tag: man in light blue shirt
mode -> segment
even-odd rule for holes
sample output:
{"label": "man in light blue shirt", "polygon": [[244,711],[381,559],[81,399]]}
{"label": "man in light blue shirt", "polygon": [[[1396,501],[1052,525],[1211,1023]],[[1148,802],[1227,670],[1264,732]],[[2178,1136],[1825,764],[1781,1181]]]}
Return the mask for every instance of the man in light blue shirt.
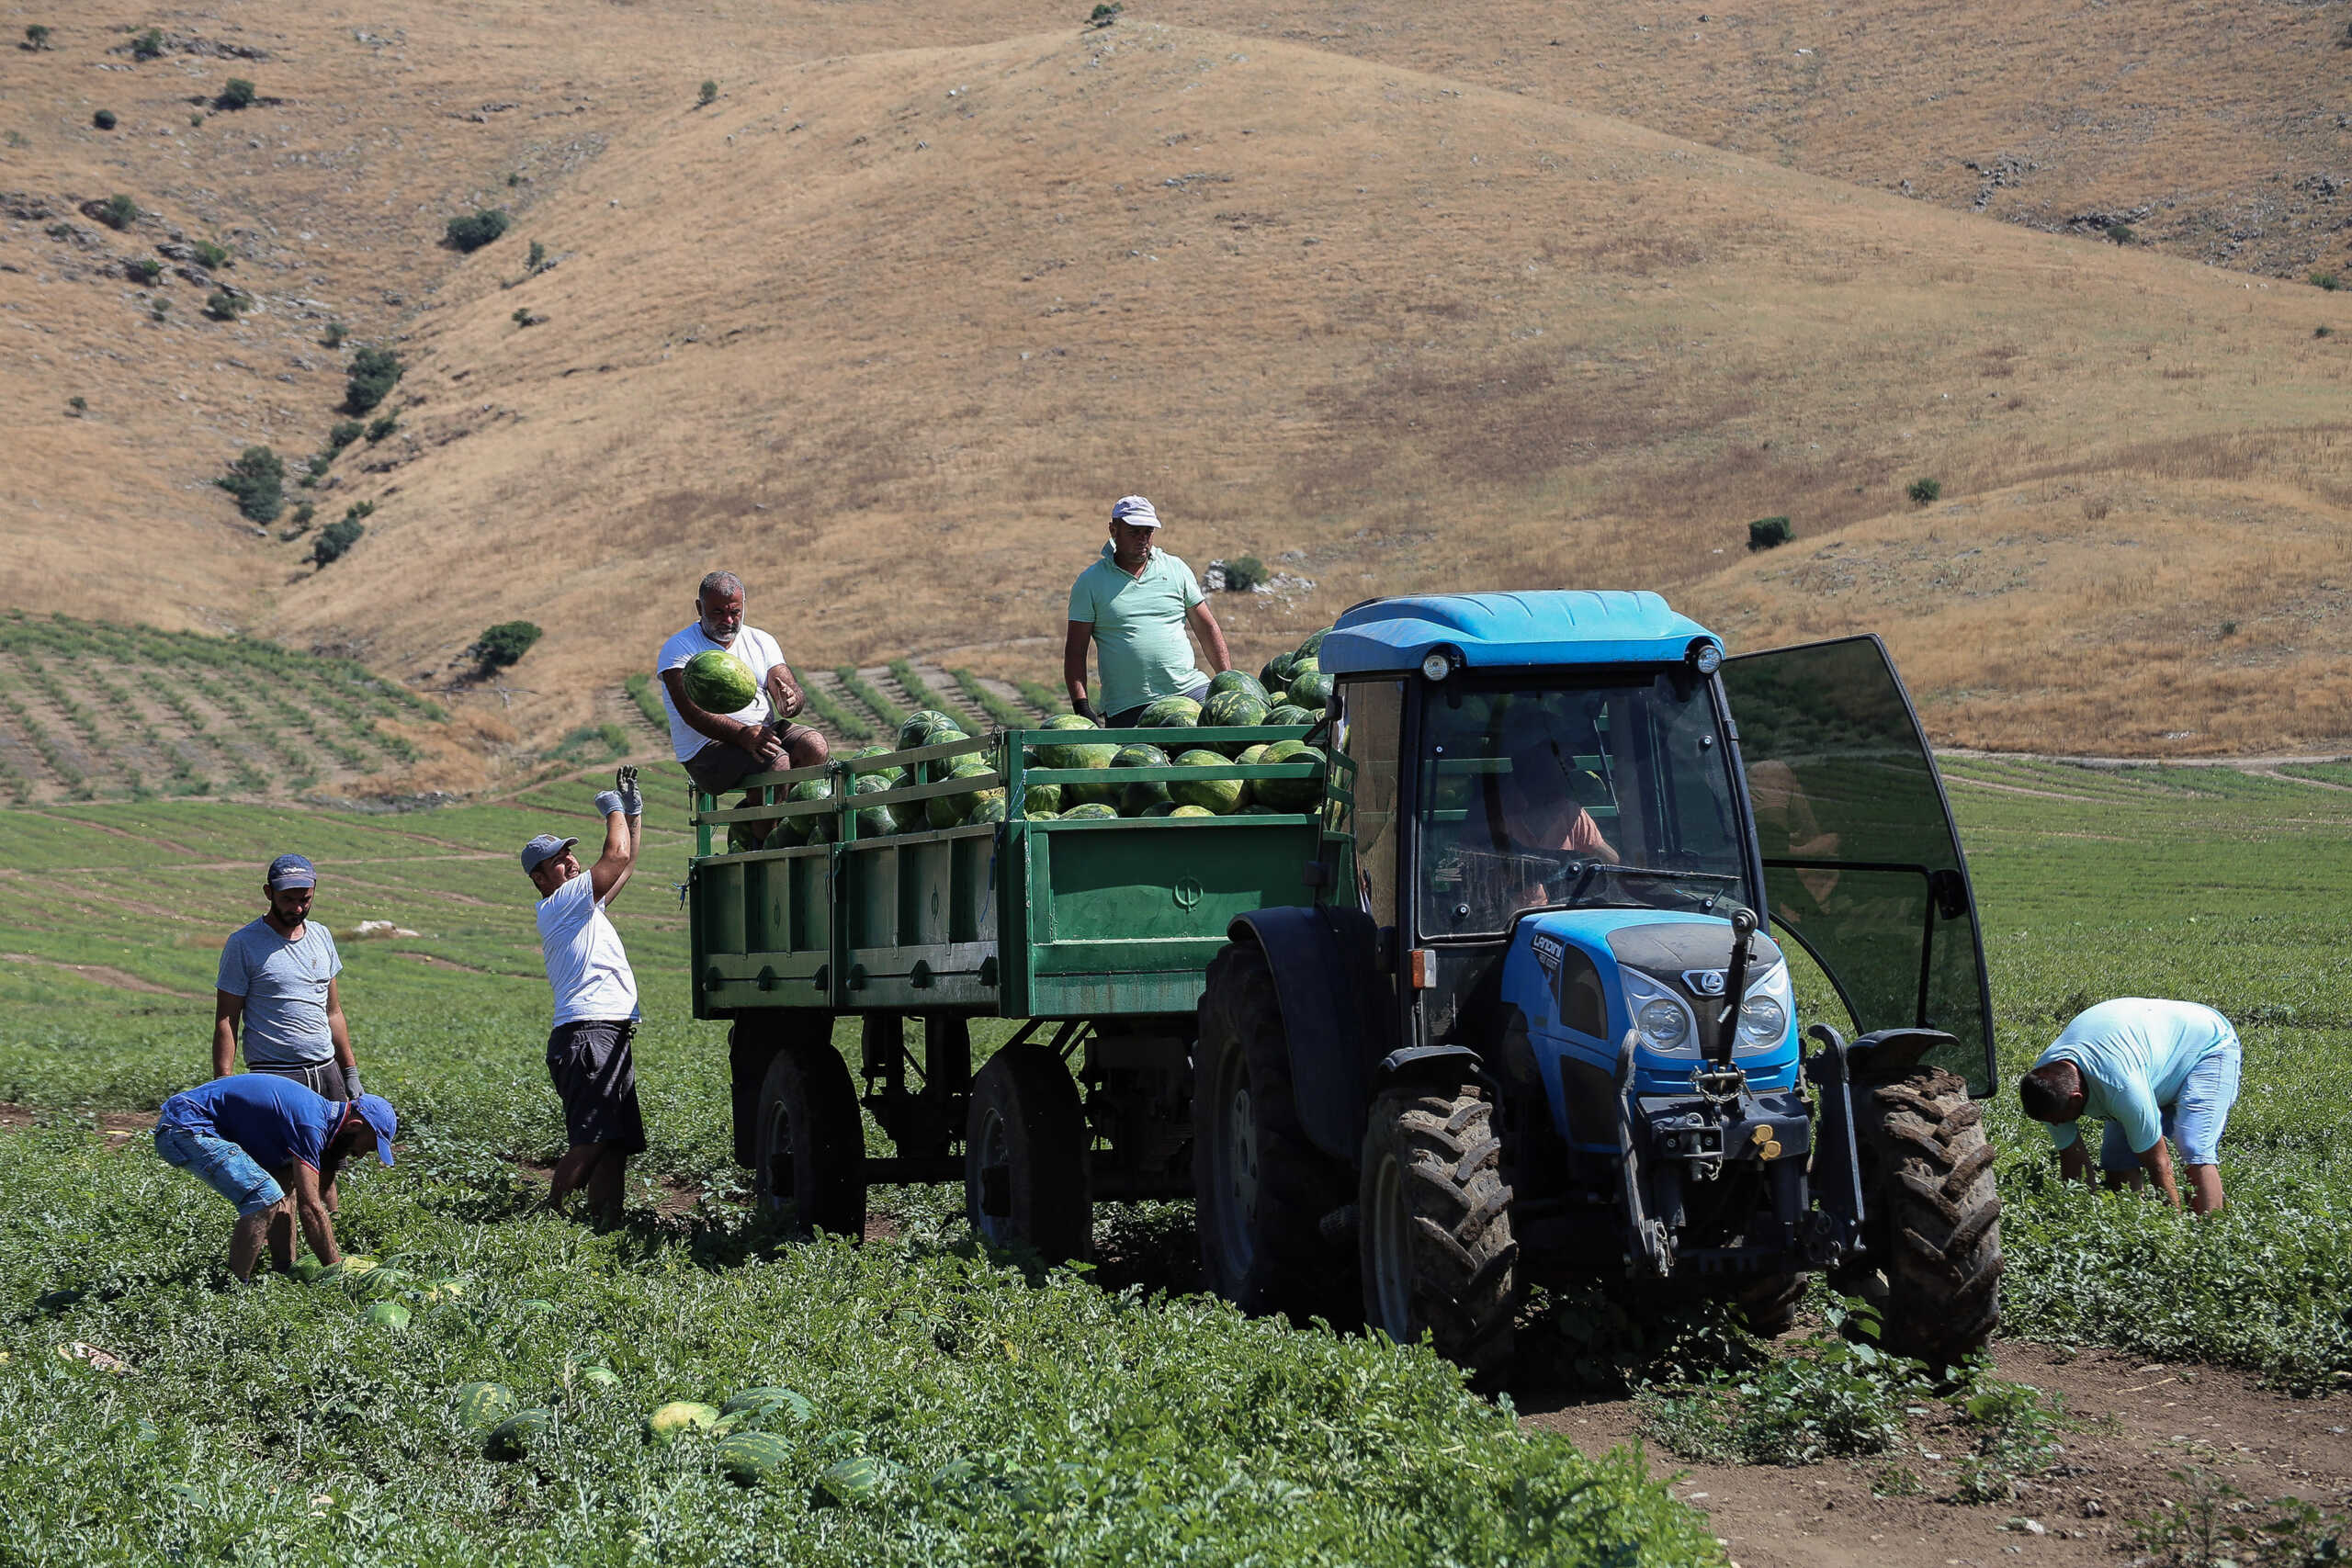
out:
{"label": "man in light blue shirt", "polygon": [[[1127,496],[1114,504],[1109,527],[1110,539],[1098,559],[1078,577],[1069,598],[1065,654],[1065,679],[1073,711],[1114,728],[1133,727],[1147,705],[1165,696],[1204,696],[1208,679],[1196,670],[1186,628],[1197,635],[1216,673],[1230,669],[1230,657],[1221,630],[1190,568],[1155,544],[1160,524],[1151,502],[1140,496]],[[1087,649],[1091,640],[1100,674],[1100,701],[1090,702],[1087,695]]]}
{"label": "man in light blue shirt", "polygon": [[313,864],[300,854],[283,854],[272,862],[265,876],[266,914],[232,934],[223,949],[218,968],[212,1062],[214,1077],[228,1077],[233,1069],[241,1041],[247,1070],[290,1077],[330,1100],[356,1100],[363,1093],[335,978],[343,966],[334,939],[325,925],[309,919],[317,879]]}
{"label": "man in light blue shirt", "polygon": [[2087,1160],[2075,1122],[2086,1111],[2106,1119],[2099,1165],[2110,1190],[2129,1179],[2136,1190],[2152,1174],[2169,1202],[2181,1203],[2165,1138],[2178,1142],[2190,1181],[2190,1208],[2200,1215],[2218,1211],[2225,1200],[2218,1170],[2218,1146],[2239,1087],[2242,1049],[2230,1021],[2210,1007],[2174,1000],[2126,998],[2099,1003],[2075,1018],[2018,1083],[2025,1114],[2050,1125],[2064,1177],[2089,1180]]}

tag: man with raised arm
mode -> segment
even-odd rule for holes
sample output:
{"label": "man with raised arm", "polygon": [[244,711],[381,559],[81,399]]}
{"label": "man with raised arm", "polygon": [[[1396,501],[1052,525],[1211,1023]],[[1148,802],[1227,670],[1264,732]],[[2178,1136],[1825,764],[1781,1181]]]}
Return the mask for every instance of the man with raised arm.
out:
{"label": "man with raised arm", "polygon": [[327,1196],[344,1162],[373,1145],[383,1165],[390,1166],[398,1117],[381,1097],[364,1094],[351,1100],[330,1100],[287,1077],[261,1073],[225,1076],[167,1099],[160,1111],[154,1136],[158,1155],[168,1164],[188,1171],[234,1205],[239,1217],[231,1238],[229,1268],[239,1281],[249,1281],[266,1242],[278,1272],[292,1269],[297,1224],[321,1264],[341,1262]]}
{"label": "man with raised arm", "polygon": [[2142,1187],[2150,1175],[2175,1208],[2182,1202],[2166,1139],[2177,1141],[2188,1178],[2190,1210],[2201,1215],[2219,1211],[2226,1201],[2218,1170],[2218,1147],[2239,1088],[2242,1050],[2230,1021],[2211,1007],[2176,1000],[2125,998],[2102,1002],[2077,1015],[2019,1081],[2020,1101],[2027,1116],[2048,1124],[2064,1178],[2091,1180],[2088,1161],[2076,1122],[2086,1112],[2106,1120],[2098,1165],[2109,1188]]}
{"label": "man with raised arm", "polygon": [[[773,636],[744,624],[745,589],[737,575],[718,570],[702,580],[696,600],[696,620],[668,638],[662,647],[657,664],[675,754],[699,790],[716,795],[753,773],[820,764],[831,755],[824,736],[814,728],[788,722],[801,712],[807,702]],[[712,715],[693,703],[684,691],[684,667],[697,655],[712,651],[730,652],[749,668],[760,689],[750,705],[731,715]]]}
{"label": "man with raised arm", "polygon": [[[1197,637],[1215,673],[1231,669],[1230,656],[1220,627],[1188,565],[1156,545],[1161,524],[1151,501],[1127,495],[1112,507],[1108,541],[1096,560],[1079,575],[1069,595],[1065,651],[1065,681],[1073,711],[1110,728],[1132,728],[1150,703],[1168,696],[1204,697],[1208,680],[1195,667],[1186,628]],[[1091,641],[1100,675],[1099,702],[1087,696],[1087,653]]]}
{"label": "man with raised arm", "polygon": [[604,849],[593,865],[583,870],[573,852],[579,839],[536,836],[521,851],[521,866],[541,895],[536,919],[555,1006],[546,1063],[565,1111],[568,1146],[554,1173],[548,1204],[560,1211],[571,1191],[585,1187],[591,1215],[605,1225],[619,1222],[628,1158],[648,1147],[636,1089],[630,1043],[639,1014],[633,973],[606,908],[633,872],[641,841],[642,802],[635,767],[620,768],[615,787],[595,796],[594,808],[605,823]]}

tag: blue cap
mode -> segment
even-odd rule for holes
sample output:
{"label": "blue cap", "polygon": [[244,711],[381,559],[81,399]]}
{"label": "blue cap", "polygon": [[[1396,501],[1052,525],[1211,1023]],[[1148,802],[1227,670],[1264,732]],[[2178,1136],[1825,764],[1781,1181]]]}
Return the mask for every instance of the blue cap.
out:
{"label": "blue cap", "polygon": [[542,834],[532,838],[520,852],[521,868],[527,874],[535,872],[539,866],[580,842],[576,837],[561,838],[549,834]]}
{"label": "blue cap", "polygon": [[312,863],[300,854],[288,853],[277,857],[269,865],[266,880],[266,886],[273,890],[288,888],[309,888],[316,886],[316,874]]}
{"label": "blue cap", "polygon": [[397,1115],[392,1106],[381,1097],[374,1094],[363,1094],[352,1104],[356,1112],[377,1135],[377,1151],[381,1163],[388,1167],[393,1164],[392,1141],[397,1130]]}

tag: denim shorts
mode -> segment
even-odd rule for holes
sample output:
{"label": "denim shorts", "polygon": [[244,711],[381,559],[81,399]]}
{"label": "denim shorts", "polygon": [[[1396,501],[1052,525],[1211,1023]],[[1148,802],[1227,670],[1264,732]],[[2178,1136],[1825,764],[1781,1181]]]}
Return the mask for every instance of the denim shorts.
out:
{"label": "denim shorts", "polygon": [[[2223,1130],[2239,1089],[2242,1055],[2240,1045],[2233,1033],[2224,1045],[2206,1056],[2187,1075],[2175,1103],[2162,1108],[2162,1134],[2177,1143],[2183,1163],[2189,1165],[2216,1165]],[[2141,1169],[2139,1157],[2132,1151],[2118,1122],[2109,1121],[2102,1143],[2100,1163],[2103,1171],[2130,1172]]]}
{"label": "denim shorts", "polygon": [[159,1127],[154,1134],[158,1153],[166,1163],[190,1172],[235,1206],[241,1218],[250,1217],[277,1204],[286,1196],[278,1182],[238,1145],[209,1132],[175,1127]]}

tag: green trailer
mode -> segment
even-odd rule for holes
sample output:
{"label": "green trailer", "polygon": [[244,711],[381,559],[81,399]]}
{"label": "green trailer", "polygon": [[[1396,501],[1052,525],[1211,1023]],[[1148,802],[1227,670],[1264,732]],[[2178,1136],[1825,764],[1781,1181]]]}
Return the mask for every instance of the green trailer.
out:
{"label": "green trailer", "polygon": [[[729,1020],[736,1154],[754,1172],[757,1199],[798,1227],[862,1235],[868,1184],[963,1180],[974,1225],[996,1240],[1023,1240],[1056,1259],[1085,1253],[1096,1199],[1181,1198],[1192,1192],[1191,1055],[1205,973],[1235,919],[1269,907],[1307,905],[1347,874],[1349,795],[1316,753],[1293,761],[1106,768],[1041,766],[1040,752],[1083,743],[1209,749],[1231,757],[1258,743],[1312,739],[1309,726],[1109,730],[1016,729],[747,778],[740,804],[695,795],[697,844],[687,882],[695,1017]],[[1240,780],[1281,801],[1226,816],[1030,816],[1053,795],[1205,780]],[[975,1076],[970,1022],[976,1017],[1021,1021]],[[833,1044],[836,1021],[852,1013],[862,1021],[858,1077]],[[860,1110],[870,1111],[894,1148],[887,1157],[867,1155]]]}

